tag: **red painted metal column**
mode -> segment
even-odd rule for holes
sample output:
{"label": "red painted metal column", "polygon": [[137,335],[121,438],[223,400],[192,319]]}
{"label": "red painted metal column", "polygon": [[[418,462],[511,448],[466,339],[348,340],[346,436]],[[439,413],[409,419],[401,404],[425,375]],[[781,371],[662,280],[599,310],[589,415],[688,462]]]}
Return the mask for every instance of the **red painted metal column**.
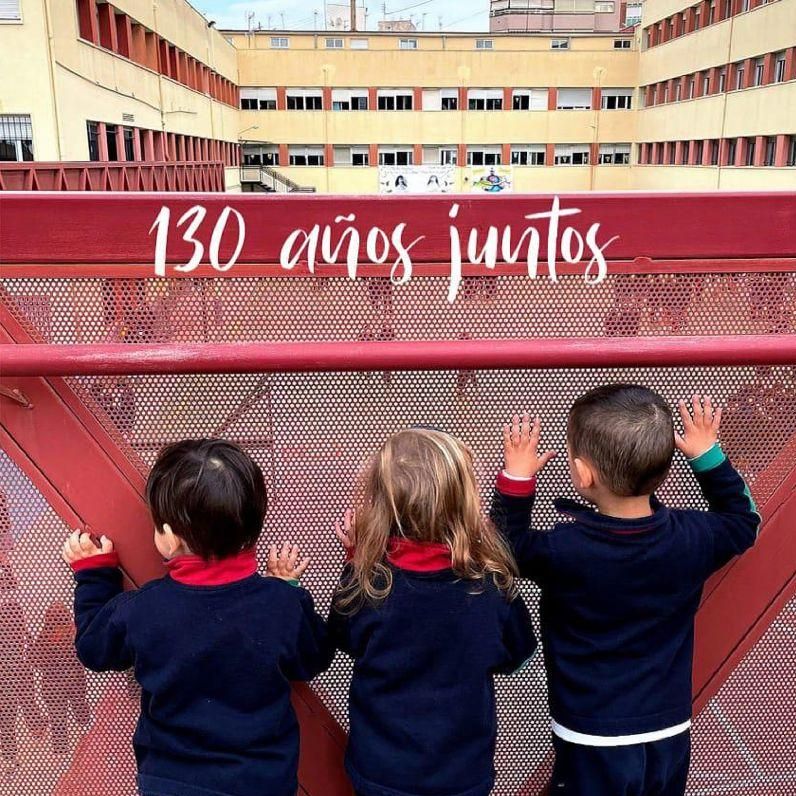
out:
{"label": "red painted metal column", "polygon": [[781,167],[786,166],[787,160],[788,138],[790,137],[785,134],[779,134],[776,139],[775,162],[774,166]]}
{"label": "red painted metal column", "polygon": [[548,103],[547,107],[549,111],[553,111],[557,109],[557,105],[558,89],[555,87],[548,87]]}
{"label": "red painted metal column", "polygon": [[114,52],[118,52],[118,43],[114,9],[110,4],[104,3],[98,5],[99,27],[99,41],[101,46]]}
{"label": "red painted metal column", "polygon": [[107,142],[107,128],[105,122],[98,122],[97,125],[98,144],[99,162],[108,162],[109,156]]}
{"label": "red painted metal column", "polygon": [[276,88],[277,102],[277,110],[283,111],[287,109],[286,98],[286,87],[280,86]]}
{"label": "red painted metal column", "polygon": [[115,14],[115,20],[117,35],[118,49],[118,53],[134,61],[133,54],[132,26],[130,17],[123,13]]}
{"label": "red painted metal column", "polygon": [[509,87],[503,87],[503,111],[509,111],[513,109],[513,89]]}

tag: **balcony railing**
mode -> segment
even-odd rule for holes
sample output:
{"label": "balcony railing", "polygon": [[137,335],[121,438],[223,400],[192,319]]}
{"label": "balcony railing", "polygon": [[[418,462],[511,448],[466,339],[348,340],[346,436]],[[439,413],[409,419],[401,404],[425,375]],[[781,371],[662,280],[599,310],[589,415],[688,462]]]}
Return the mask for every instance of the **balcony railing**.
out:
{"label": "balcony railing", "polygon": [[254,164],[241,166],[240,171],[241,183],[260,185],[264,191],[279,193],[310,193],[315,192],[315,188],[310,186],[303,186],[290,179],[275,169],[267,166]]}
{"label": "balcony railing", "polygon": [[224,166],[221,162],[20,162],[0,163],[0,191],[96,191],[221,192],[225,191]]}

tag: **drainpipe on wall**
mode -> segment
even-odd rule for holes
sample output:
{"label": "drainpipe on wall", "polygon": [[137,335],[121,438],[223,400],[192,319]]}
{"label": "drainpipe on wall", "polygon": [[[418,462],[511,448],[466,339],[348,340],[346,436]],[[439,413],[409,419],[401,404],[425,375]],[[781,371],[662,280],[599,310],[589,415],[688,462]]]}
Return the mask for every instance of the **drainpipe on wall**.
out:
{"label": "drainpipe on wall", "polygon": [[[45,26],[48,40],[48,74],[50,86],[50,91],[53,98],[53,113],[55,122],[56,138],[56,146],[57,160],[62,161],[61,132],[60,119],[58,109],[58,94],[56,90],[54,68],[55,61],[54,44],[50,15],[49,0],[42,0],[42,4],[44,15]],[[34,158],[36,150],[34,147]]]}

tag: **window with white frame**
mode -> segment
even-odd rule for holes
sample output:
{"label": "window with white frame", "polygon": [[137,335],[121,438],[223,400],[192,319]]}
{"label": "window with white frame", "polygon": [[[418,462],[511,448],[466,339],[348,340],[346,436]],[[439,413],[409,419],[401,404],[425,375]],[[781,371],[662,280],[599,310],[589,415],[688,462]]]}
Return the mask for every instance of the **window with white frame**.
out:
{"label": "window with white frame", "polygon": [[344,40],[341,38],[326,38],[325,43],[326,49],[344,49]]}
{"label": "window with white frame", "polygon": [[591,110],[592,92],[591,88],[560,88],[558,91],[557,104],[557,110]]}
{"label": "window with white frame", "polygon": [[450,144],[448,145],[427,145],[423,147],[423,163],[434,165],[456,165],[458,160],[458,150],[456,145]]}
{"label": "window with white frame", "polygon": [[379,147],[378,151],[379,165],[396,166],[413,165],[413,148],[410,146],[398,146],[386,145]]}
{"label": "window with white frame", "polygon": [[569,49],[570,42],[569,38],[556,38],[551,40],[550,45],[552,50],[564,50]]}
{"label": "window with white frame", "polygon": [[628,165],[630,161],[631,146],[630,143],[615,143],[613,144],[600,144],[599,149],[599,163],[603,165]]}
{"label": "window with white frame", "polygon": [[690,76],[688,82],[688,99],[694,99],[695,95],[696,80],[694,76]]}
{"label": "window with white frame", "polygon": [[482,145],[480,146],[471,146],[467,148],[467,165],[473,166],[500,165],[502,160],[502,147],[499,145]]}
{"label": "window with white frame", "polygon": [[277,106],[277,97],[276,88],[264,88],[240,87],[240,97],[241,109],[246,110],[276,110]]}
{"label": "window with white frame", "polygon": [[341,166],[364,167],[369,166],[369,147],[366,145],[353,145],[349,146],[343,145],[335,145],[333,149],[334,151],[334,166]]}
{"label": "window with white frame", "polygon": [[709,71],[702,71],[702,91],[701,96],[708,96],[710,93],[710,75]]}
{"label": "window with white frame", "polygon": [[350,50],[351,49],[361,50],[369,48],[369,40],[366,38],[352,38],[349,41]]}
{"label": "window with white frame", "polygon": [[33,161],[32,123],[30,115],[20,115],[0,114],[0,161]]}
{"label": "window with white frame", "polygon": [[776,136],[770,136],[765,139],[765,145],[764,166],[775,166],[776,150]]}
{"label": "window with white frame", "polygon": [[594,13],[613,13],[615,8],[615,3],[609,0],[599,0],[594,3]]}
{"label": "window with white frame", "polygon": [[271,37],[270,43],[271,49],[285,49],[289,48],[289,39],[286,37]]}
{"label": "window with white frame", "polygon": [[368,89],[332,89],[332,111],[361,111],[368,110]]}
{"label": "window with white frame", "polygon": [[323,110],[323,93],[321,89],[288,89],[286,93],[286,100],[287,110]]}
{"label": "window with white frame", "polygon": [[775,60],[774,65],[774,82],[783,82],[785,78],[786,56],[786,52],[779,52],[774,55]]}
{"label": "window with white frame", "polygon": [[423,89],[422,95],[423,111],[458,110],[458,89],[454,88],[445,88],[443,89]]}
{"label": "window with white frame", "polygon": [[544,144],[530,144],[526,145],[511,145],[511,164],[522,166],[541,166],[545,165],[546,148]]}
{"label": "window with white frame", "polygon": [[555,165],[589,165],[589,152],[590,148],[588,144],[556,144],[554,152],[554,161]]}
{"label": "window with white frame", "polygon": [[602,88],[601,105],[602,110],[630,110],[632,106],[633,88]]}
{"label": "window with white frame", "polygon": [[494,40],[490,39],[476,39],[475,46],[476,50],[490,50],[494,49]]}
{"label": "window with white frame", "polygon": [[548,89],[543,89],[517,89],[513,90],[512,105],[513,110],[519,110],[542,111],[547,110],[548,102]]}
{"label": "window with white frame", "polygon": [[726,86],[726,81],[727,71],[726,67],[721,69],[718,75],[718,93],[724,93]]}
{"label": "window with white frame", "polygon": [[20,0],[0,0],[0,21],[20,21],[21,19]]}
{"label": "window with white frame", "polygon": [[489,111],[503,110],[503,89],[496,88],[490,89],[468,89],[468,109],[472,111],[484,110]]}
{"label": "window with white frame", "polygon": [[414,94],[412,89],[377,89],[377,106],[378,110],[386,111],[409,111],[413,110],[413,98]]}
{"label": "window with white frame", "polygon": [[764,68],[764,58],[760,57],[755,60],[754,69],[754,79],[753,86],[760,86],[763,84]]}
{"label": "window with white frame", "polygon": [[243,165],[252,165],[279,166],[279,147],[275,144],[265,144],[261,145],[253,144],[244,144],[242,148]]}
{"label": "window with white frame", "polygon": [[735,89],[742,89],[746,83],[744,83],[745,77],[745,69],[744,62],[742,61],[736,63],[735,76],[736,76],[735,85]]}
{"label": "window with white frame", "polygon": [[404,50],[418,50],[418,39],[399,39],[399,49]]}
{"label": "window with white frame", "polygon": [[630,39],[615,39],[613,42],[613,49],[631,49],[632,43]]}
{"label": "window with white frame", "polygon": [[323,166],[325,163],[323,145],[292,145],[288,146],[289,166]]}

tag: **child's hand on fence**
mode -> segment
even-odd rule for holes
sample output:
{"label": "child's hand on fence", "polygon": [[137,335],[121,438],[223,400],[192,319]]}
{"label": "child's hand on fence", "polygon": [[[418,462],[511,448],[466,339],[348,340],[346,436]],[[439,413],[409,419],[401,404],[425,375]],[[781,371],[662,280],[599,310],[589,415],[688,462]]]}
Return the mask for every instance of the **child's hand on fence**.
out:
{"label": "child's hand on fence", "polygon": [[62,556],[66,563],[71,564],[77,561],[113,552],[114,548],[112,541],[105,536],[101,536],[97,543],[88,532],[82,532],[75,530],[67,539],[62,548]]}
{"label": "child's hand on fence", "polygon": [[293,580],[298,581],[307,569],[310,560],[307,556],[300,560],[299,547],[286,541],[279,552],[275,543],[270,545],[267,563],[267,575],[285,580]]}
{"label": "child's hand on fence", "polygon": [[511,424],[506,424],[503,429],[503,437],[505,470],[508,475],[520,478],[530,478],[538,474],[558,453],[552,449],[540,454],[538,452],[541,432],[541,423],[537,416],[531,425],[530,415],[526,412],[521,416],[514,414]]}
{"label": "child's hand on fence", "polygon": [[344,515],[343,522],[336,521],[335,526],[335,535],[349,557],[353,554],[354,544],[354,528],[355,514],[354,510],[349,508]]}
{"label": "child's hand on fence", "polygon": [[675,442],[678,449],[689,459],[694,459],[706,452],[718,441],[718,434],[722,413],[721,407],[714,407],[710,396],[693,395],[691,410],[683,399],[678,404],[683,426],[683,435],[675,433]]}

